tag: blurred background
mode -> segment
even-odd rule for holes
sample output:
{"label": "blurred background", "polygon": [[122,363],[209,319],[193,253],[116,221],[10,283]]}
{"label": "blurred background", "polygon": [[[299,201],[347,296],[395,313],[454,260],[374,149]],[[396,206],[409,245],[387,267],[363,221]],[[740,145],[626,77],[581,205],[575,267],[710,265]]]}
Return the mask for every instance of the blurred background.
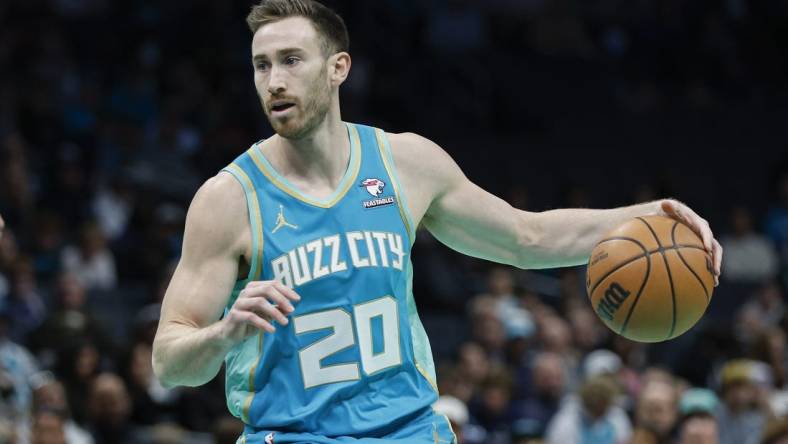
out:
{"label": "blurred background", "polygon": [[[708,219],[726,251],[722,280],[703,319],[692,331],[669,343],[643,345],[610,334],[590,308],[584,288],[584,267],[534,272],[503,267],[455,254],[422,230],[414,248],[415,296],[433,347],[442,396],[436,408],[450,417],[463,444],[788,443],[786,349],[788,255],[788,2],[776,0],[360,0],[326,1],[345,18],[351,34],[352,73],[342,89],[343,119],[398,132],[415,131],[443,145],[474,182],[530,212],[562,207],[612,207],[664,197],[677,197]],[[165,390],[152,375],[150,354],[162,296],[180,252],[185,211],[196,188],[254,142],[272,134],[253,89],[249,31],[244,22],[252,1],[54,0],[0,0],[0,211],[9,227],[0,244],[0,443],[234,443],[242,427],[226,410],[222,375],[204,387]]]}

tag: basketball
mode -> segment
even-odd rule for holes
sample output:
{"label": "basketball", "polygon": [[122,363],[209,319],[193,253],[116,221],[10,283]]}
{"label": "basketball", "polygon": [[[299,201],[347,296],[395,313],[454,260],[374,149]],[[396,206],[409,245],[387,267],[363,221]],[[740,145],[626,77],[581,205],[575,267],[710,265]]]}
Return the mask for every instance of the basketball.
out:
{"label": "basketball", "polygon": [[605,235],[592,251],[587,268],[586,288],[593,308],[599,317],[611,330],[631,340],[642,342],[659,342],[675,338],[688,330],[701,318],[711,299],[714,286],[711,257],[704,248],[701,238],[685,224],[665,216],[648,216],[633,219],[622,224]]}

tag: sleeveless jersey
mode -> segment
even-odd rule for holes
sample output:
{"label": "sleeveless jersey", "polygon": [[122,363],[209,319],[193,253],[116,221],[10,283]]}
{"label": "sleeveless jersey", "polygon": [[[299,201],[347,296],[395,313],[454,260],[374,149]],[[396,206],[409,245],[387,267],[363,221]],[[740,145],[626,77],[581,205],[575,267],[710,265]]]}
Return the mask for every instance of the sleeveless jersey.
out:
{"label": "sleeveless jersey", "polygon": [[276,280],[294,289],[301,297],[286,326],[277,325],[275,334],[260,332],[235,346],[226,357],[226,386],[228,409],[247,425],[240,442],[281,443],[451,443],[456,441],[445,417],[437,415],[430,406],[438,399],[431,350],[413,300],[410,253],[416,231],[395,172],[389,144],[383,130],[347,123],[351,155],[347,171],[335,193],[322,201],[303,194],[275,171],[256,144],[223,170],[237,178],[245,191],[252,234],[252,255],[249,276],[238,282],[227,305],[228,310],[248,281]]}

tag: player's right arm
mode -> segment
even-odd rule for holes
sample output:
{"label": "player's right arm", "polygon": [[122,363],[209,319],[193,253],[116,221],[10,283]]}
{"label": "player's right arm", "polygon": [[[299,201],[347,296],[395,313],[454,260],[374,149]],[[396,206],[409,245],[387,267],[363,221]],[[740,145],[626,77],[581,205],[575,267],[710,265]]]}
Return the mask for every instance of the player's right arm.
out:
{"label": "player's right arm", "polygon": [[251,234],[244,192],[239,183],[227,173],[221,173],[204,184],[194,197],[186,219],[182,255],[162,302],[161,316],[153,345],[153,370],[165,386],[196,386],[208,382],[218,373],[227,352],[237,343],[262,329],[268,332],[274,332],[273,319],[283,325],[288,322],[285,316],[294,309],[289,301],[299,298],[291,289],[272,281],[249,282],[225,317],[221,318],[229,296],[237,279],[239,261],[244,255],[248,258]]}

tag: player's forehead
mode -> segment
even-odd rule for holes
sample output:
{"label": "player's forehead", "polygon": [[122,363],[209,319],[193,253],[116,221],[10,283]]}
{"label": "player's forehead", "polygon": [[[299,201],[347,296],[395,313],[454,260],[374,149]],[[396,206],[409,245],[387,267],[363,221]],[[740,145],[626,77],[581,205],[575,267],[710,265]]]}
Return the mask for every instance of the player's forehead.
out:
{"label": "player's forehead", "polygon": [[309,19],[302,17],[290,17],[262,26],[254,35],[252,43],[252,57],[264,56],[271,57],[279,51],[286,49],[300,49],[307,52],[315,52],[320,51],[320,38],[313,24]]}

